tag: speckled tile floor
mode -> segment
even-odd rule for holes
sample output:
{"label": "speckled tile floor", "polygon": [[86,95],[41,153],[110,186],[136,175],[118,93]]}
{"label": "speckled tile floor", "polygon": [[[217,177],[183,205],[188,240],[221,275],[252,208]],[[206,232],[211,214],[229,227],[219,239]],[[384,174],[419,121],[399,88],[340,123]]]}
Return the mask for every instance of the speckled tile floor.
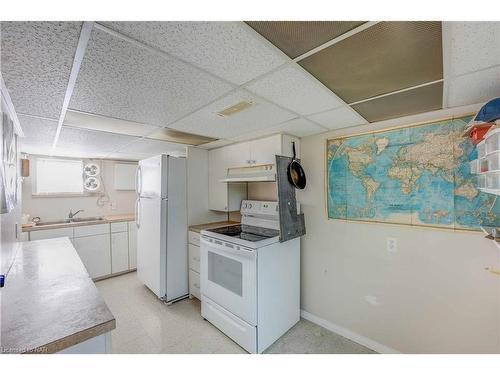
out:
{"label": "speckled tile floor", "polygon": [[[112,333],[112,352],[126,354],[143,353],[247,353],[211,324],[203,319],[200,314],[200,302],[195,299],[191,300],[187,299],[168,306],[159,301],[146,287],[141,284],[135,272],[97,282],[97,286],[116,319],[117,327]],[[303,319],[264,352],[266,353],[309,353],[368,354],[374,352],[343,337],[326,330],[318,325]]]}

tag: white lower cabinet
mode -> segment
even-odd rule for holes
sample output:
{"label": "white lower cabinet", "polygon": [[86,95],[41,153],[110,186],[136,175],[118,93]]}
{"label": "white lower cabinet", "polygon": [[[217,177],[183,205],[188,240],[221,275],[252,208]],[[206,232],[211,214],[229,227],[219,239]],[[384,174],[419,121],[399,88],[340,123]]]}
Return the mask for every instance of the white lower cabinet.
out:
{"label": "white lower cabinet", "polygon": [[72,238],[73,236],[73,228],[59,228],[55,229],[52,229],[32,231],[29,232],[29,237],[30,241],[37,240],[54,238],[67,237]]}
{"label": "white lower cabinet", "polygon": [[135,221],[133,222],[128,222],[128,232],[129,240],[128,238],[129,248],[129,267],[131,270],[137,268],[137,229]]}
{"label": "white lower cabinet", "polygon": [[81,259],[89,274],[93,278],[99,278],[126,271],[137,269],[137,229],[134,222],[116,222],[100,224],[85,225],[66,228],[48,229],[42,229],[29,232],[29,241],[36,240],[63,237],[69,237]]}
{"label": "white lower cabinet", "polygon": [[89,274],[93,278],[102,277],[111,274],[111,258],[110,237],[110,233],[104,234],[74,238],[73,241],[74,246]]}
{"label": "white lower cabinet", "polygon": [[188,247],[189,258],[188,262],[189,266],[189,293],[191,297],[195,297],[201,300],[200,285],[200,246],[199,248],[200,240],[200,234],[189,230],[188,235],[189,242]]}
{"label": "white lower cabinet", "polygon": [[117,273],[127,271],[129,268],[129,259],[128,236],[128,232],[119,232],[117,233],[111,233],[111,273]]}

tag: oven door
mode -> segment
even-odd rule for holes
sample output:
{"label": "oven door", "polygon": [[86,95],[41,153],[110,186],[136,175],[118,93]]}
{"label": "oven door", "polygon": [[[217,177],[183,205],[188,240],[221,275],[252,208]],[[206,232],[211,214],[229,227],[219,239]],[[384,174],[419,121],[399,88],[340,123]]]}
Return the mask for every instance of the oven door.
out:
{"label": "oven door", "polygon": [[256,251],[241,246],[211,238],[202,235],[200,250],[200,271],[202,300],[205,296],[253,326],[257,325],[257,306],[256,299],[257,295],[256,274]]}

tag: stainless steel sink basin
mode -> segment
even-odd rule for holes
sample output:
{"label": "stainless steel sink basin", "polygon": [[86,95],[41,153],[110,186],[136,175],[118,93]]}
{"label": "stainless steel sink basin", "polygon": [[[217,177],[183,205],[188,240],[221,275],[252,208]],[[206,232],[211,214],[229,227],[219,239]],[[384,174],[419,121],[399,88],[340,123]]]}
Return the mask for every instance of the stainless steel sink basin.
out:
{"label": "stainless steel sink basin", "polygon": [[80,217],[82,218],[65,219],[53,221],[49,221],[39,222],[35,225],[38,226],[50,225],[61,224],[65,224],[82,222],[101,221],[105,219],[102,217]]}

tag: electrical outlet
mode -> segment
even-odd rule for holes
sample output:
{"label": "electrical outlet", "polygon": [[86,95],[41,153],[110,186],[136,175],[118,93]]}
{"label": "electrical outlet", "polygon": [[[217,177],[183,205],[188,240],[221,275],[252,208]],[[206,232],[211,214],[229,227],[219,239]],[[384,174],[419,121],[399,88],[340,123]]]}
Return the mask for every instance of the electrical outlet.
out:
{"label": "electrical outlet", "polygon": [[388,237],[386,240],[386,247],[387,251],[393,253],[397,252],[397,239]]}
{"label": "electrical outlet", "polygon": [[115,202],[111,202],[110,204],[111,210],[116,210],[116,203]]}
{"label": "electrical outlet", "polygon": [[366,302],[373,306],[375,306],[379,305],[379,302],[377,297],[375,296],[365,296],[363,297]]}

